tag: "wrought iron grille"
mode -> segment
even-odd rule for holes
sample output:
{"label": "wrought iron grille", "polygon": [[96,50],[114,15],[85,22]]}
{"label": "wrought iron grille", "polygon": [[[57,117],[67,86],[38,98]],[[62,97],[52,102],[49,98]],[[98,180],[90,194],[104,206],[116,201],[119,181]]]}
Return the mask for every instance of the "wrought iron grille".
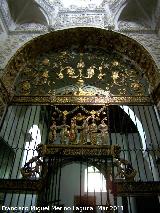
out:
{"label": "wrought iron grille", "polygon": [[[80,212],[140,212],[144,209],[149,208],[155,212],[159,212],[159,207],[158,196],[160,192],[160,186],[159,182],[160,172],[160,137],[159,116],[154,106],[148,105],[135,106],[117,105],[85,105],[77,106],[73,105],[41,106],[9,106],[1,123],[0,136],[0,199],[2,212],[34,212],[38,211],[47,212],[61,212],[65,211]],[[91,183],[93,179],[93,186]]]}

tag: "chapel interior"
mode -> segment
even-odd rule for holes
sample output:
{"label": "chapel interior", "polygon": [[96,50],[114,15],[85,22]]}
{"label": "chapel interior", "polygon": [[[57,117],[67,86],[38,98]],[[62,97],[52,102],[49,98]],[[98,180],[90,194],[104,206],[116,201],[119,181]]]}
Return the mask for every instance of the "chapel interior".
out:
{"label": "chapel interior", "polygon": [[27,213],[42,212],[60,212],[113,213],[125,213],[160,212],[160,0],[42,0],[0,0],[0,7],[0,213],[17,212]]}

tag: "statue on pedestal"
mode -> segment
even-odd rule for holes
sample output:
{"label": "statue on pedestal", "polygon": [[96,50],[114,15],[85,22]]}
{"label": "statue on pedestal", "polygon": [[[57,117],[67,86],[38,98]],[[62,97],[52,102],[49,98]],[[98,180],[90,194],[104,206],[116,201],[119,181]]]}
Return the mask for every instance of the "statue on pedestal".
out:
{"label": "statue on pedestal", "polygon": [[89,136],[91,145],[96,145],[97,143],[97,129],[98,131],[97,124],[95,122],[94,116],[92,119],[92,122],[89,126]]}
{"label": "statue on pedestal", "polygon": [[69,126],[65,123],[65,120],[64,120],[62,125],[57,127],[61,129],[60,132],[60,143],[63,144],[67,144],[69,135],[69,131],[68,130]]}
{"label": "statue on pedestal", "polygon": [[57,128],[56,123],[54,119],[53,122],[51,126],[50,127],[49,138],[49,142],[50,144],[55,142],[57,137],[57,132],[56,134]]}
{"label": "statue on pedestal", "polygon": [[108,138],[109,134],[108,133],[108,125],[103,121],[108,119],[106,119],[106,118],[102,120],[100,125],[98,127],[99,131],[100,130],[101,144],[102,145],[103,145],[107,144],[109,136]]}
{"label": "statue on pedestal", "polygon": [[77,144],[78,129],[77,128],[76,119],[74,118],[71,119],[71,124],[69,132],[69,144]]}
{"label": "statue on pedestal", "polygon": [[85,120],[84,120],[81,128],[80,137],[80,144],[87,144],[88,134],[89,130],[88,121],[87,119]]}

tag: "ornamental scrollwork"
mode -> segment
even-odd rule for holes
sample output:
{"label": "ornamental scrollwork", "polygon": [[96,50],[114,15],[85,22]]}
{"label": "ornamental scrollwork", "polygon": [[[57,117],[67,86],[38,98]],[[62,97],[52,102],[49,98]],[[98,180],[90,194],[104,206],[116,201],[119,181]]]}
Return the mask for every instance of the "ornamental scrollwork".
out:
{"label": "ornamental scrollwork", "polygon": [[[20,170],[22,175],[22,178],[27,179],[35,179],[44,178],[47,172],[47,168],[43,161],[41,159],[40,155],[38,156],[34,156],[27,162],[25,164]],[[40,148],[38,147],[39,154],[41,154],[40,152]]]}
{"label": "ornamental scrollwork", "polygon": [[[16,81],[15,88],[15,95],[21,95],[25,96],[29,95],[33,96],[38,95],[70,95],[74,96],[79,95],[85,96],[86,94],[93,95],[97,95],[96,91],[99,90],[106,96],[106,92],[113,96],[123,96],[121,95],[130,96],[148,96],[148,83],[141,70],[138,66],[122,55],[120,55],[116,52],[110,53],[101,49],[91,48],[87,47],[82,51],[77,47],[72,48],[74,49],[64,51],[52,52],[39,56],[33,63],[28,65],[24,69],[20,74]],[[92,91],[95,89],[95,92]]]}
{"label": "ornamental scrollwork", "polygon": [[131,163],[124,159],[120,159],[121,158],[117,159],[114,159],[114,164],[117,169],[117,173],[115,174],[114,178],[118,178],[117,177],[121,179],[123,179],[127,181],[134,181],[135,175],[136,177],[137,171],[132,167]]}
{"label": "ornamental scrollwork", "polygon": [[[13,59],[8,64],[4,71],[5,73],[2,77],[2,79],[8,92],[13,93],[16,100],[19,95],[21,100],[29,97],[34,103],[43,96],[43,101],[46,96],[54,97],[54,101],[64,103],[64,98],[59,96],[64,95],[68,103],[72,103],[77,100],[76,104],[82,102],[87,98],[87,102],[91,103],[93,99],[89,100],[89,97],[79,99],[78,95],[86,96],[91,95],[95,97],[103,95],[106,91],[112,98],[117,97],[146,97],[153,92],[154,88],[156,89],[159,81],[159,73],[153,60],[146,50],[135,41],[123,35],[118,34],[114,32],[88,28],[66,29],[62,33],[56,32],[45,35],[35,39],[28,43],[23,49],[19,50]],[[80,61],[83,61],[85,65],[81,73],[82,75],[80,79],[74,77],[80,74],[77,66]],[[86,38],[86,43],[81,42],[84,34]],[[98,95],[95,91],[95,88],[99,90]],[[67,45],[64,41],[69,41]],[[107,96],[107,103],[108,101],[108,94]],[[48,104],[50,101],[46,100]],[[66,97],[70,95],[71,97]]]}

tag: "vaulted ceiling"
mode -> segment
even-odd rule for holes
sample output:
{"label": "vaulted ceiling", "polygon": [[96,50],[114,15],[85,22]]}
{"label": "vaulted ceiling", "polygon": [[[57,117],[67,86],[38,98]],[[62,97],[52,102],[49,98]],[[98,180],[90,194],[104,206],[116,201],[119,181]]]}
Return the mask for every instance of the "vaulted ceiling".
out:
{"label": "vaulted ceiling", "polygon": [[[158,31],[160,27],[160,0],[77,0],[75,1],[61,0],[1,0],[0,11],[1,23],[5,29],[9,32],[16,33],[20,31],[48,31],[51,29],[57,29],[81,26],[92,26],[105,28],[109,28],[117,30],[125,30],[129,29],[136,30],[149,30]],[[90,21],[92,18],[92,22]]]}
{"label": "vaulted ceiling", "polygon": [[7,0],[10,13],[13,20],[16,24],[33,23],[40,23],[46,25],[47,25],[47,21],[45,16],[38,3],[37,4],[35,0],[16,0]]}

